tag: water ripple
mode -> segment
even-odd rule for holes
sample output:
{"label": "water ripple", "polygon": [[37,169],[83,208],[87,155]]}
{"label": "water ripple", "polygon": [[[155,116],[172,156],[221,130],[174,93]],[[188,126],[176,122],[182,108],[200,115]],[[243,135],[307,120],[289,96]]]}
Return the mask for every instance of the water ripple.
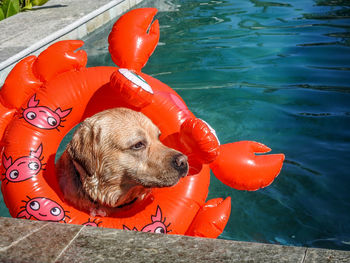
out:
{"label": "water ripple", "polygon": [[305,89],[311,89],[325,91],[329,91],[345,93],[350,93],[350,87],[346,87],[328,86],[324,86],[318,85],[320,86],[315,85],[305,84],[301,84],[297,85],[292,85],[289,87],[297,87]]}
{"label": "water ripple", "polygon": [[251,2],[257,7],[292,7],[292,5],[288,3],[271,2],[267,2],[258,0],[250,0],[250,2]]}

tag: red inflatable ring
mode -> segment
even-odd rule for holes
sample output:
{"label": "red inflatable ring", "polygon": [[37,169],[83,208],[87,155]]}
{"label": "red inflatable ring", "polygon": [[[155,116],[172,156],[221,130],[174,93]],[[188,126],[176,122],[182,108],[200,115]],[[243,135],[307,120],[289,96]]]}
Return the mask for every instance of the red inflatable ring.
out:
{"label": "red inflatable ring", "polygon": [[[229,218],[231,206],[230,198],[210,200],[206,202],[211,168],[217,177],[226,184],[237,189],[255,190],[270,184],[278,174],[282,166],[284,155],[280,154],[255,156],[254,152],[268,152],[269,148],[259,143],[247,141],[220,145],[215,133],[208,124],[194,116],[178,94],[163,83],[141,72],[141,70],[154,50],[159,40],[159,26],[157,20],[151,23],[158,10],[151,8],[133,10],[121,17],[115,24],[109,37],[109,48],[114,62],[120,67],[102,67],[86,68],[87,56],[84,50],[74,51],[83,45],[83,41],[63,41],[53,44],[37,57],[31,56],[20,61],[9,74],[0,92],[0,124],[2,167],[2,191],[6,205],[13,217],[78,224],[161,233],[180,234],[208,237],[216,237],[221,234]],[[141,204],[135,204],[110,217],[93,217],[65,203],[57,181],[54,162],[57,149],[64,136],[75,126],[86,118],[98,112],[113,107],[127,107],[144,113],[161,129],[161,141],[168,146],[181,151],[188,156],[191,169],[188,176],[180,180],[178,184],[169,188],[153,189],[151,195]]]}

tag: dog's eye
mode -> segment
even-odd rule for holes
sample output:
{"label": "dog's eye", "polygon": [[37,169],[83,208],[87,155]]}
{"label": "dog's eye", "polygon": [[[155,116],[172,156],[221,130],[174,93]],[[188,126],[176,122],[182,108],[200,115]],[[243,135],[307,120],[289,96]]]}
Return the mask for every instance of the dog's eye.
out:
{"label": "dog's eye", "polygon": [[139,150],[144,148],[146,146],[144,142],[141,141],[137,143],[130,148],[134,150]]}

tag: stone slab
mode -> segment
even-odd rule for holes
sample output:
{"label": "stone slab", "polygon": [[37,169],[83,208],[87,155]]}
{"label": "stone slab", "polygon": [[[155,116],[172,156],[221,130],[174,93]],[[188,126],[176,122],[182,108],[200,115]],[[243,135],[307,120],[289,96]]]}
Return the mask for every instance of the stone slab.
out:
{"label": "stone slab", "polygon": [[[66,251],[58,260],[58,262],[71,262],[73,257],[73,262],[195,262],[245,262],[249,261],[254,262],[300,262],[304,255],[306,249],[302,249],[293,247],[275,246],[263,244],[238,242],[172,235],[158,235],[131,231],[85,228]],[[96,238],[98,235],[98,243]]]}
{"label": "stone slab", "polygon": [[82,227],[82,226],[69,225],[25,220],[22,219],[2,218],[0,220],[0,224],[2,231],[2,236],[0,239],[0,262],[54,262],[61,252],[74,238],[78,234]]}
{"label": "stone slab", "polygon": [[330,262],[345,263],[349,263],[350,261],[350,252],[348,251],[331,250],[323,249],[308,249],[305,256],[304,262],[313,263],[326,263]]}
{"label": "stone slab", "polygon": [[191,237],[186,236],[154,234],[141,232],[63,224],[48,222],[42,222],[19,219],[5,218],[0,218],[0,227],[2,231],[0,238],[0,262],[58,262],[62,263],[83,262],[185,262],[264,262],[268,263],[279,262],[298,262],[302,263],[317,262],[350,262],[350,251],[344,251],[299,247],[266,244]]}
{"label": "stone slab", "polygon": [[15,220],[11,218],[0,218],[2,232],[0,236],[0,256],[2,251],[6,250],[10,245],[18,242],[26,236],[30,235],[35,232],[39,230],[45,225],[33,221]]}

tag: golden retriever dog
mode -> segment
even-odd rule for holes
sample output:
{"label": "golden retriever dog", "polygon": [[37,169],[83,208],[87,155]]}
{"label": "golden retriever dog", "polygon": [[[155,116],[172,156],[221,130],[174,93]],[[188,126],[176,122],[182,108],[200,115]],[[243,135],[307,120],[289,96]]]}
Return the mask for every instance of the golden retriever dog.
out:
{"label": "golden retriever dog", "polygon": [[64,197],[67,202],[82,210],[88,211],[93,216],[97,215],[104,216],[110,215],[122,207],[130,205],[137,200],[141,200],[147,196],[151,188],[167,187],[175,185],[181,177],[187,176],[188,170],[187,157],[181,153],[162,144],[159,139],[160,131],[157,126],[153,124],[151,120],[141,113],[125,108],[113,108],[99,113],[83,121],[74,134],[65,151],[56,165],[58,181]]}

